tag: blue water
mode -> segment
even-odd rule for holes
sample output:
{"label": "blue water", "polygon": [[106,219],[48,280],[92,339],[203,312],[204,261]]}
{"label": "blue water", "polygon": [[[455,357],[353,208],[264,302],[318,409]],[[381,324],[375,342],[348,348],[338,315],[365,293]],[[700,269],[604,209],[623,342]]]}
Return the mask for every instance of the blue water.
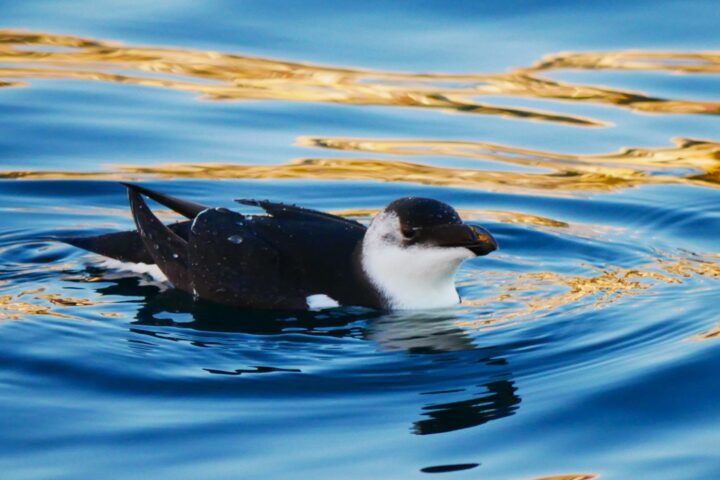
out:
{"label": "blue water", "polygon": [[[538,479],[720,478],[720,385],[716,380],[720,355],[720,175],[720,30],[720,7],[714,1],[557,2],[194,2],[180,1],[4,2],[0,5],[0,470],[3,479],[76,478],[428,478]],[[246,312],[199,304],[143,274],[118,271],[94,256],[46,239],[51,236],[133,228],[124,190],[115,180],[129,180],[206,204],[233,207],[233,198],[270,198],[369,220],[374,212],[401,195],[429,196],[450,203],[467,219],[492,230],[502,249],[464,264],[457,278],[463,304],[443,311],[380,313],[349,309],[300,314]],[[557,54],[567,65],[540,70],[530,66]],[[511,75],[522,68],[533,81]]]}

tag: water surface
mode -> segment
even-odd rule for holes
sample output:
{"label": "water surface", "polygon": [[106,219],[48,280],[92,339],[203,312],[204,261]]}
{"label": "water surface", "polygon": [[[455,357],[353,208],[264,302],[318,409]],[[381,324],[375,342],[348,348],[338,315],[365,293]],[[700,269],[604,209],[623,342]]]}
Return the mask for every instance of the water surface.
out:
{"label": "water surface", "polygon": [[[0,467],[7,478],[404,478],[698,479],[720,477],[718,384],[720,187],[720,53],[716,2],[635,2],[610,6],[570,2],[417,2],[413,7],[370,2],[216,2],[211,5],[180,1],[128,3],[122,10],[113,2],[27,2],[1,6],[0,30],[0,284]],[[203,203],[231,207],[237,197],[293,202],[367,221],[390,200],[407,195],[430,196],[454,205],[465,219],[486,226],[499,238],[501,251],[466,263],[457,277],[463,304],[448,310],[384,314],[351,308],[312,313],[243,312],[195,302],[146,275],[117,271],[89,254],[46,240],[50,236],[133,228],[120,180],[130,180]]]}

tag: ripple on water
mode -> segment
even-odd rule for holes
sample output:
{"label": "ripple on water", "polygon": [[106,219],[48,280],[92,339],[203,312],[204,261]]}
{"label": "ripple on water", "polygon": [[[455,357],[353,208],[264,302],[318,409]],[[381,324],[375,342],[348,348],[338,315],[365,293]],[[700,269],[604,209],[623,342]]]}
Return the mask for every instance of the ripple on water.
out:
{"label": "ripple on water", "polygon": [[[712,80],[720,65],[717,53],[692,51],[608,51],[551,53],[528,66],[520,62],[504,73],[432,74],[353,68],[176,47],[158,47],[54,33],[0,30],[0,90],[14,122],[1,146],[18,157],[0,171],[0,365],[0,423],[8,475],[80,478],[105,475],[237,478],[238,471],[268,478],[308,477],[403,478],[433,474],[463,478],[523,478],[577,480],[604,478],[716,478],[717,410],[715,379],[720,318],[715,306],[719,287],[718,140],[696,138],[720,111],[717,101],[699,99],[678,77],[666,97],[630,89],[623,78],[649,85],[673,72]],[[383,313],[351,308],[314,312],[244,312],[198,301],[142,271],[130,271],[52,240],[56,237],[133,228],[125,193],[115,180],[140,180],[156,189],[217,207],[230,206],[233,198],[265,198],[316,207],[366,222],[391,199],[406,195],[431,196],[453,204],[467,221],[488,226],[500,243],[500,251],[465,263],[457,278],[463,304],[441,311]],[[612,87],[590,84],[578,73],[616,72]],[[108,161],[119,137],[126,143],[117,162]],[[172,212],[157,208],[160,218],[171,221]]]}

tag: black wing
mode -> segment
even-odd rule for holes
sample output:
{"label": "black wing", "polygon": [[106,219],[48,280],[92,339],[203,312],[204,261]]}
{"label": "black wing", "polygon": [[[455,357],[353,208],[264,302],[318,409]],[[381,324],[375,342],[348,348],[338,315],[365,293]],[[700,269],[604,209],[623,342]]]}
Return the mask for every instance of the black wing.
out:
{"label": "black wing", "polygon": [[308,209],[294,205],[272,202],[265,200],[243,199],[235,199],[236,202],[244,205],[260,207],[274,218],[277,219],[304,221],[333,222],[356,229],[363,232],[367,229],[360,223],[353,220],[319,211]]}
{"label": "black wing", "polygon": [[224,209],[211,209],[200,214],[194,222],[190,234],[190,269],[196,290],[200,297],[222,303],[248,307],[306,309],[306,296],[324,294],[345,305],[379,306],[379,300],[370,294],[362,276],[358,274],[355,256],[366,228],[353,222],[339,221],[331,216],[309,215],[304,212],[296,216],[246,216]]}
{"label": "black wing", "polygon": [[244,215],[224,209],[209,209],[196,217],[190,233],[189,248],[189,267],[195,295],[204,299],[230,305],[249,308],[286,309],[304,309],[306,305],[302,290],[297,288],[292,275],[292,267],[273,244],[265,240],[256,230]]}
{"label": "black wing", "polygon": [[[322,212],[267,201],[241,200],[242,204],[260,206],[269,216],[247,216],[222,208],[213,209],[155,192],[146,188],[127,185],[131,208],[138,232],[126,232],[82,239],[67,239],[67,243],[125,261],[141,261],[145,263],[156,263],[174,285],[201,298],[229,305],[252,308],[299,309],[306,308],[306,296],[324,293],[344,305],[380,306],[380,301],[358,271],[356,255],[366,229],[361,223]],[[168,226],[161,224],[141,196],[145,195],[193,220]]]}

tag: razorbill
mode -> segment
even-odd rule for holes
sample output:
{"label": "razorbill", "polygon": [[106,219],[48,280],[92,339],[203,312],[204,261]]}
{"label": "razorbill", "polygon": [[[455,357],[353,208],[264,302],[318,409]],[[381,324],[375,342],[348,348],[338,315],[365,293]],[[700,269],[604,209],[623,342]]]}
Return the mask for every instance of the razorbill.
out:
{"label": "razorbill", "polygon": [[[456,211],[445,203],[427,198],[408,197],[393,201],[374,218],[368,227],[355,221],[318,211],[267,201],[238,199],[239,204],[261,207],[267,215],[249,216],[223,208],[211,208],[162,194],[137,185],[124,184],[128,189],[130,206],[137,230],[87,237],[63,238],[64,242],[120,261],[157,266],[172,285],[201,299],[242,308],[265,309],[312,310],[342,306],[359,306],[385,310],[439,308],[457,304],[460,299],[454,284],[454,273],[462,261],[494,251],[498,245],[488,230],[463,223]],[[164,225],[150,209],[142,196],[149,197],[190,220]]]}

